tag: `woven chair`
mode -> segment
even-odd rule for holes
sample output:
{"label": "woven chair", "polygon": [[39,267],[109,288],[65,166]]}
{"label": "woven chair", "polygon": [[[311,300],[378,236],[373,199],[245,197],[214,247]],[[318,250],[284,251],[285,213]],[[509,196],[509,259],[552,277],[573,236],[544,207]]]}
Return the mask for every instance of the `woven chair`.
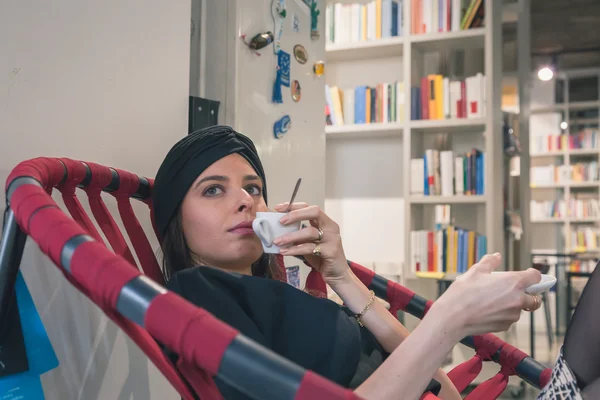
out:
{"label": "woven chair", "polygon": [[[353,392],[295,364],[253,341],[201,308],[195,306],[166,289],[156,256],[132,208],[131,198],[146,203],[152,221],[151,194],[154,180],[121,170],[92,163],[63,158],[35,158],[21,163],[15,167],[6,182],[7,206],[0,249],[0,327],[5,319],[26,240],[28,235],[63,273],[66,279],[88,297],[134,341],[165,376],[184,399],[222,399],[214,381],[215,376],[255,399],[305,399],[315,400],[360,399]],[[498,374],[480,384],[468,395],[467,399],[495,399],[505,390],[510,375],[516,375],[536,388],[541,388],[549,381],[551,371],[520,350],[491,334],[463,338],[462,343],[475,350],[474,356],[449,372],[449,376],[459,391],[465,390],[481,370],[483,362],[494,362],[500,365]],[[433,303],[394,282],[390,281],[355,263],[348,263],[362,282],[390,304],[390,311],[394,316],[400,310],[422,319]],[[125,239],[101,197],[101,193],[111,194],[116,200],[119,214],[139,262],[138,266]],[[106,244],[77,197],[79,191],[86,193],[93,217],[107,239]],[[172,364],[161,349],[159,343],[180,355],[177,364]],[[51,196],[54,189],[59,191],[70,216],[55,203]],[[308,291],[322,284],[312,271],[307,282]],[[428,400],[438,399],[435,395],[428,393],[421,397]]]}

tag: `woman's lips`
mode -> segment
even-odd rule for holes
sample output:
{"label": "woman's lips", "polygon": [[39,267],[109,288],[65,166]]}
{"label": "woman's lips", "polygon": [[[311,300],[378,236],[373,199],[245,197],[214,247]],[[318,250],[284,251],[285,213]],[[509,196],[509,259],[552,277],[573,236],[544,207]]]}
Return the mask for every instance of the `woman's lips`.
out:
{"label": "woman's lips", "polygon": [[255,235],[254,231],[252,227],[252,222],[248,221],[245,221],[240,223],[233,228],[228,231],[237,234],[246,236],[249,235]]}

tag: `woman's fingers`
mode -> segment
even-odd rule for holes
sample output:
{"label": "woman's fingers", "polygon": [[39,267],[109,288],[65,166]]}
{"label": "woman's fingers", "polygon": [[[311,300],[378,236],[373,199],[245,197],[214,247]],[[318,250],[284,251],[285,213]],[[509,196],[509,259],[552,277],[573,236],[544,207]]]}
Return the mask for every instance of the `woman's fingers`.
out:
{"label": "woman's fingers", "polygon": [[311,225],[320,227],[325,230],[336,231],[336,232],[340,229],[319,207],[314,205],[293,210],[284,216],[280,221],[284,225],[295,223],[301,221],[311,221]]}
{"label": "woman's fingers", "polygon": [[500,253],[496,253],[492,255],[486,255],[475,265],[478,271],[490,273],[500,266],[502,258]]}
{"label": "woman's fingers", "polygon": [[542,300],[540,296],[536,296],[529,294],[525,294],[525,295],[523,299],[523,303],[522,309],[527,311],[531,311],[532,312],[540,308]]}
{"label": "woman's fingers", "polygon": [[310,242],[314,242],[318,240],[320,236],[318,229],[314,227],[310,226],[303,229],[296,231],[288,233],[274,240],[274,244],[278,246],[283,246],[294,243]]}
{"label": "woman's fingers", "polygon": [[519,289],[524,289],[532,285],[539,283],[541,280],[541,272],[533,268],[526,269],[528,270],[518,272],[519,280],[517,285]]}
{"label": "woman's fingers", "polygon": [[282,255],[289,256],[309,255],[313,255],[314,250],[318,246],[321,253],[321,257],[326,257],[327,250],[327,246],[323,246],[322,244],[310,243],[301,243],[303,244],[294,245],[290,247],[283,248],[280,250]]}
{"label": "woman's fingers", "polygon": [[[276,205],[274,208],[275,211],[280,212],[286,212],[288,208],[290,202],[286,202]],[[308,207],[308,204],[304,202],[294,202],[292,205],[292,210],[295,210]]]}

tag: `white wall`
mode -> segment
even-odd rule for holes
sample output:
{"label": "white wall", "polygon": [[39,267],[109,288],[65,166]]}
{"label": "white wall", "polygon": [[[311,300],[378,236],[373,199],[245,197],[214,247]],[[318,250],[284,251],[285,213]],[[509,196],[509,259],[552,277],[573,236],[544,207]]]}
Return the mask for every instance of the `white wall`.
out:
{"label": "white wall", "polygon": [[[172,143],[187,133],[187,113],[190,41],[190,0],[165,1],[161,0],[97,1],[62,0],[3,0],[0,4],[0,180],[3,184],[9,172],[20,161],[39,156],[62,156],[97,162],[152,176]],[[101,314],[93,304],[73,289],[33,244],[29,242],[22,264],[22,270],[59,359],[60,366],[42,377],[46,399],[155,399],[178,398],[176,393],[131,341]],[[0,200],[4,205],[4,192],[0,190]]]}
{"label": "white wall", "polygon": [[[254,35],[268,30],[275,32],[271,8],[272,0],[206,0],[206,32],[214,36],[207,40],[203,54],[207,61],[204,78],[205,97],[222,101],[220,109],[220,123],[228,124],[251,138],[255,143],[265,168],[268,184],[268,198],[270,206],[289,200],[297,179],[302,177],[302,184],[296,200],[324,207],[325,193],[325,144],[324,91],[325,79],[314,76],[312,69],[314,61],[325,59],[325,1],[318,1],[320,13],[317,23],[322,36],[317,40],[312,40],[310,34],[310,9],[300,0],[287,0],[285,4],[287,12],[281,39],[281,48],[291,55],[290,80],[299,80],[302,90],[301,100],[296,103],[291,98],[290,88],[282,87],[282,104],[272,103],[272,92],[276,74],[277,59],[272,44],[260,51],[260,57],[251,51],[239,37],[246,33],[248,42]],[[287,113],[292,121],[290,131],[280,139],[274,139],[273,124]],[[300,64],[294,59],[293,49],[296,44],[302,44],[306,49],[310,58],[306,64]],[[295,32],[292,28],[293,15],[298,17],[300,32]],[[298,259],[286,257],[286,265],[299,265]],[[301,267],[301,280],[307,276],[308,268]]]}

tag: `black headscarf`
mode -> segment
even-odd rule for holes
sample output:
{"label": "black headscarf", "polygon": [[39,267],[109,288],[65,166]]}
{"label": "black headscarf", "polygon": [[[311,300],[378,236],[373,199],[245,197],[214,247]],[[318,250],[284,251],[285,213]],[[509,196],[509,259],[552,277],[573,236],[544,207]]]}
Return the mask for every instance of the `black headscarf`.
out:
{"label": "black headscarf", "polygon": [[218,125],[199,130],[188,135],[173,146],[162,163],[155,177],[153,193],[154,214],[156,229],[163,240],[168,225],[192,184],[202,172],[215,162],[226,156],[236,153],[244,157],[249,163],[263,182],[263,198],[267,201],[266,179],[263,167],[254,144],[248,137],[235,131],[231,127]]}

